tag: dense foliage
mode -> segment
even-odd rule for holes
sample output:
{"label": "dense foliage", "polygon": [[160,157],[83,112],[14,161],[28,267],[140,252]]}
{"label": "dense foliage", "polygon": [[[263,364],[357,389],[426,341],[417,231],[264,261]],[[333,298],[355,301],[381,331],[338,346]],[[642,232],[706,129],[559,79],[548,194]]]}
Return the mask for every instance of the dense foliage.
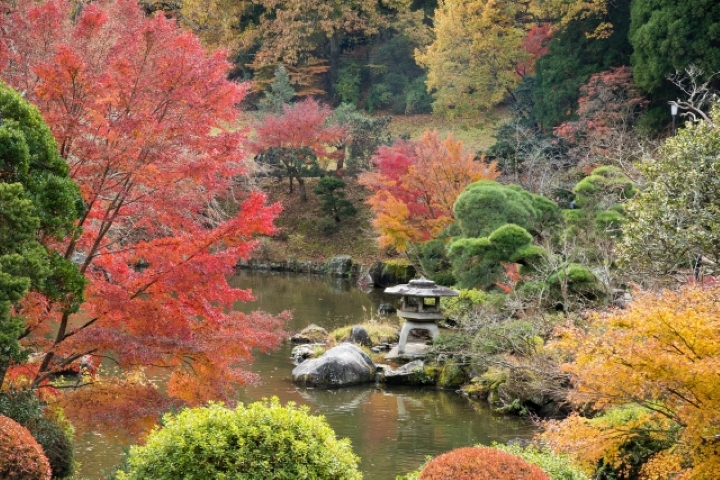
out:
{"label": "dense foliage", "polygon": [[545,250],[533,244],[533,234],[540,235],[543,230],[551,228],[560,220],[560,211],[554,203],[544,197],[532,194],[515,185],[504,186],[493,181],[481,181],[470,184],[458,197],[453,207],[459,232],[448,245],[447,255],[453,266],[453,274],[461,288],[492,288],[504,278],[504,263],[518,263],[529,267],[540,262]]}
{"label": "dense foliage", "polygon": [[159,480],[183,478],[197,480],[216,478],[235,479],[331,479],[346,480],[363,478],[356,467],[357,457],[353,454],[348,440],[338,440],[324,418],[310,415],[307,407],[297,408],[291,403],[283,407],[276,398],[246,406],[240,405],[233,411],[215,403],[203,408],[185,410],[177,415],[165,415],[162,427],[154,430],[147,439],[146,445],[132,447],[128,459],[129,471],[117,473],[120,480],[144,479],[151,478]]}
{"label": "dense foliage", "polygon": [[632,62],[634,77],[638,85],[648,91],[657,91],[663,84],[667,76],[693,65],[709,74],[718,71],[718,58],[720,58],[720,3],[704,0],[696,0],[679,3],[673,0],[636,0],[631,3],[631,25],[629,37],[633,47]]}
{"label": "dense foliage", "polygon": [[50,464],[53,479],[63,479],[72,477],[74,466],[74,449],[72,438],[73,428],[62,416],[58,411],[42,406],[36,395],[32,392],[26,391],[2,391],[0,395],[0,414],[14,420],[29,430],[32,435],[41,446]]}
{"label": "dense foliage", "polygon": [[576,330],[572,346],[575,359],[568,367],[577,380],[572,399],[584,413],[599,412],[600,416],[591,419],[580,413],[550,427],[547,436],[554,448],[570,454],[588,467],[607,465],[615,471],[640,473],[640,478],[671,478],[674,474],[686,478],[712,478],[718,467],[717,438],[720,431],[720,399],[714,378],[720,356],[720,346],[716,332],[718,328],[718,287],[687,286],[676,291],[638,292],[629,308],[595,318],[593,327],[587,334]]}
{"label": "dense foliage", "polygon": [[[536,87],[534,91],[534,100],[533,115],[546,130],[573,118],[577,105],[580,87],[585,84],[592,74],[614,67],[628,64],[631,51],[627,38],[629,26],[629,2],[612,2],[608,9],[607,17],[596,15],[572,20],[566,25],[558,29],[549,43],[547,54],[538,59],[536,66]],[[612,34],[606,38],[589,37],[587,33],[606,21],[613,23]]]}
{"label": "dense foliage", "polygon": [[522,478],[528,480],[550,480],[549,476],[538,467],[527,462],[518,456],[491,447],[467,447],[454,450],[439,456],[430,461],[423,469],[418,480],[506,480]]}
{"label": "dense foliage", "polygon": [[16,480],[50,480],[51,474],[49,463],[43,452],[42,448],[32,436],[28,430],[10,418],[0,415],[0,478]]}
{"label": "dense foliage", "polygon": [[[720,260],[720,250],[718,246],[718,209],[720,188],[717,172],[720,167],[720,127],[704,121],[694,123],[689,122],[673,137],[668,138],[655,156],[644,161],[639,167],[645,176],[645,184],[638,194],[626,204],[627,220],[623,228],[624,237],[621,246],[622,259],[629,269],[642,273],[665,274],[692,267],[705,258],[716,263]],[[714,105],[712,118],[720,118],[720,106]]]}
{"label": "dense foliage", "polygon": [[493,180],[499,175],[495,164],[476,161],[473,155],[463,149],[463,144],[449,136],[442,141],[436,132],[426,132],[419,141],[397,141],[392,147],[381,147],[373,160],[375,171],[360,176],[360,182],[374,192],[369,202],[375,215],[374,226],[380,234],[379,242],[383,246],[392,246],[400,251],[405,251],[409,245],[420,244],[433,238],[453,222],[452,206],[457,196],[468,183],[484,179]]}
{"label": "dense foliage", "polygon": [[[272,222],[281,207],[266,205],[264,195],[238,190],[236,180],[244,175],[243,131],[225,129],[237,121],[237,104],[245,96],[245,87],[227,80],[228,65],[224,51],[208,54],[193,35],[162,15],[147,18],[134,0],[91,2],[78,11],[66,0],[3,2],[0,35],[0,76],[38,106],[57,141],[61,157],[69,164],[70,177],[79,184],[86,210],[65,241],[47,241],[67,259],[74,258],[88,282],[82,313],[77,315],[65,303],[47,296],[29,295],[21,306],[23,313],[37,322],[27,341],[47,353],[28,376],[32,387],[38,387],[55,373],[87,354],[111,354],[121,367],[130,370],[149,363],[172,371],[167,393],[188,402],[227,398],[253,376],[239,367],[255,347],[267,350],[279,342],[280,319],[267,315],[233,312],[233,303],[251,298],[249,292],[228,286],[227,276],[239,258],[248,256],[257,236],[274,232]],[[153,400],[159,393],[149,382],[124,389],[120,379],[95,379],[92,386],[78,397],[62,396],[71,406],[91,408],[99,415],[81,417],[88,422],[105,417],[128,423],[127,410],[114,409],[125,395],[130,403],[138,401],[143,390]],[[134,410],[152,420],[158,415],[150,408]],[[150,402],[147,406],[166,408],[167,404]],[[45,187],[45,194],[51,195],[57,190]],[[104,412],[100,400],[111,408]]]}
{"label": "dense foliage", "polygon": [[24,362],[26,354],[18,341],[39,327],[38,319],[29,317],[19,306],[21,299],[30,291],[43,294],[62,304],[62,308],[68,311],[76,311],[82,298],[84,282],[74,266],[46,245],[58,241],[72,231],[74,222],[84,209],[78,188],[68,176],[69,167],[57,152],[57,145],[50,130],[37,109],[12,90],[0,83],[0,388],[4,383],[7,370],[11,365]]}
{"label": "dense foliage", "polygon": [[335,222],[340,222],[342,218],[356,215],[357,210],[353,204],[345,198],[345,193],[343,190],[347,184],[342,180],[336,177],[322,177],[319,181],[313,192],[318,195],[320,200],[320,205],[323,212],[332,216]]}

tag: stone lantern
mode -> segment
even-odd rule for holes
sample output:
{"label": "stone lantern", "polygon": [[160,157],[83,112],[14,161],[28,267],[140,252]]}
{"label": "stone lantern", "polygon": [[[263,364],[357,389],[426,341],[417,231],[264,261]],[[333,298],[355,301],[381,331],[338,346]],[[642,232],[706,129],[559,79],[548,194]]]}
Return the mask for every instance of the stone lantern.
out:
{"label": "stone lantern", "polygon": [[414,329],[420,329],[428,331],[434,340],[440,333],[435,321],[445,319],[440,309],[440,298],[458,296],[459,292],[443,286],[439,286],[434,282],[423,277],[412,280],[408,283],[386,288],[384,293],[401,296],[397,316],[405,320],[400,333],[398,347],[398,354],[404,354],[409,332]]}

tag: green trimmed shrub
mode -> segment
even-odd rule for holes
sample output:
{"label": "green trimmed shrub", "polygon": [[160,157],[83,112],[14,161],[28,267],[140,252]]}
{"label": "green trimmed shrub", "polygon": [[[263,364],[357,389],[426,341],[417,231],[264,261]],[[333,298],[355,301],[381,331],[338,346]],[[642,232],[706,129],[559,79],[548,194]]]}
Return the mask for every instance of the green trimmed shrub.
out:
{"label": "green trimmed shrub", "polygon": [[50,465],[41,447],[28,430],[17,422],[0,414],[0,478],[12,480],[49,480],[51,476]]}
{"label": "green trimmed shrub", "polygon": [[550,480],[549,475],[541,470],[538,466],[530,464],[518,456],[491,447],[466,447],[453,450],[437,457],[428,463],[419,475],[419,480]]}
{"label": "green trimmed shrub", "polygon": [[437,285],[451,286],[455,284],[456,280],[452,273],[452,265],[446,254],[446,246],[447,242],[445,238],[438,238],[429,241],[419,246],[418,251],[418,260],[423,271],[427,277],[436,282]]}
{"label": "green trimmed shrub", "polygon": [[543,257],[544,249],[532,244],[533,236],[525,229],[515,224],[506,224],[491,233],[488,237],[474,238],[456,238],[449,244],[448,255],[452,261],[454,275],[460,287],[466,288],[492,289],[504,279],[505,273],[504,263],[519,263],[523,265],[522,274],[532,269],[532,263]]}
{"label": "green trimmed shrub", "polygon": [[560,211],[555,203],[545,197],[531,193],[516,185],[503,185],[493,181],[483,180],[471,184],[459,195],[454,205],[454,213],[463,237],[486,237],[502,226],[511,223],[518,225],[533,234],[539,234],[543,229],[556,225],[561,219]]}
{"label": "green trimmed shrub", "polygon": [[132,446],[128,458],[129,472],[118,472],[118,480],[150,479],[159,480],[183,479],[190,480],[222,479],[227,480],[322,479],[352,480],[363,478],[357,467],[358,458],[352,452],[349,439],[338,440],[323,417],[310,415],[307,407],[298,408],[291,402],[284,406],[275,398],[245,406],[241,404],[233,411],[219,404],[212,404],[203,408],[187,409],[176,415],[168,414],[163,417],[163,427],[154,429],[148,437],[146,446]]}
{"label": "green trimmed shrub", "polygon": [[480,290],[472,289],[460,289],[458,297],[445,297],[441,298],[441,304],[442,310],[447,317],[452,320],[458,322],[465,318],[473,312],[487,304],[490,294]]}

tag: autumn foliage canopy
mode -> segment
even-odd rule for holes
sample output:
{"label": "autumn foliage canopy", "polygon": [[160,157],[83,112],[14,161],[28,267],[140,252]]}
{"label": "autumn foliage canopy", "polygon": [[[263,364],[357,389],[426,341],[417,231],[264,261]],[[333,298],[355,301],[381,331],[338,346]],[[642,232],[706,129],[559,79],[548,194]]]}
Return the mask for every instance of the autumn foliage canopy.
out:
{"label": "autumn foliage canopy", "polygon": [[601,415],[590,419],[577,414],[561,422],[551,423],[546,435],[554,449],[570,454],[587,467],[596,467],[600,462],[625,472],[637,458],[628,454],[634,451],[630,445],[642,445],[645,457],[639,466],[640,478],[715,478],[720,468],[720,392],[717,374],[720,364],[720,302],[720,287],[690,286],[675,291],[639,292],[629,308],[595,320],[594,328],[587,334],[576,332],[573,347],[578,357],[566,368],[575,375],[577,387],[571,398],[584,411],[597,411]]}
{"label": "autumn foliage canopy", "polygon": [[[74,233],[66,241],[55,241],[51,246],[76,262],[89,282],[81,312],[76,315],[39,295],[29,295],[18,310],[29,322],[25,344],[48,353],[29,378],[32,388],[41,385],[51,374],[89,353],[98,359],[109,354],[125,370],[149,364],[173,371],[167,393],[190,403],[229,397],[235,385],[254,378],[240,367],[250,359],[252,348],[268,349],[278,343],[281,320],[262,313],[243,314],[232,311],[234,302],[251,299],[250,292],[229,287],[226,280],[238,258],[248,256],[258,235],[271,234],[279,205],[266,205],[264,195],[236,190],[233,179],[244,173],[243,132],[226,130],[237,118],[236,104],[244,98],[245,86],[227,81],[226,52],[206,53],[196,38],[162,15],[146,18],[135,0],[106,0],[89,3],[76,10],[73,2],[62,0],[41,1],[4,2],[0,22],[0,76],[39,108],[58,142],[60,153],[70,166],[70,176],[79,184],[86,207]],[[138,390],[111,386],[113,399],[124,393],[137,397]],[[104,383],[97,381],[94,390],[100,392]]]}
{"label": "autumn foliage canopy", "polygon": [[426,132],[419,141],[399,141],[388,147],[381,147],[373,160],[375,171],[363,174],[359,181],[375,193],[368,201],[375,216],[373,224],[381,235],[379,239],[381,246],[392,246],[404,252],[410,244],[418,244],[434,238],[454,221],[453,204],[458,196],[468,184],[480,180],[493,180],[499,176],[495,163],[476,161],[471,153],[465,152],[461,143],[450,136],[441,140],[436,132]]}

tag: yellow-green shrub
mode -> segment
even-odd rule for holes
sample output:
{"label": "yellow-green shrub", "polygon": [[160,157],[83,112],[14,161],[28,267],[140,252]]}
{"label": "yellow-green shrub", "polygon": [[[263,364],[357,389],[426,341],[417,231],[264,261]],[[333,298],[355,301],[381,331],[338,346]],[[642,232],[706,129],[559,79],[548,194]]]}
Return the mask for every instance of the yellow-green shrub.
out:
{"label": "yellow-green shrub", "polygon": [[188,480],[222,479],[226,480],[321,479],[353,480],[363,478],[357,467],[357,460],[347,439],[338,440],[323,417],[310,415],[306,406],[298,408],[291,402],[283,407],[276,398],[244,406],[240,404],[234,411],[216,403],[203,408],[187,409],[176,415],[168,414],[163,418],[164,427],[153,430],[144,446],[132,446],[128,459],[128,472],[118,472],[118,480],[136,480],[143,479],[166,480],[182,478]]}

